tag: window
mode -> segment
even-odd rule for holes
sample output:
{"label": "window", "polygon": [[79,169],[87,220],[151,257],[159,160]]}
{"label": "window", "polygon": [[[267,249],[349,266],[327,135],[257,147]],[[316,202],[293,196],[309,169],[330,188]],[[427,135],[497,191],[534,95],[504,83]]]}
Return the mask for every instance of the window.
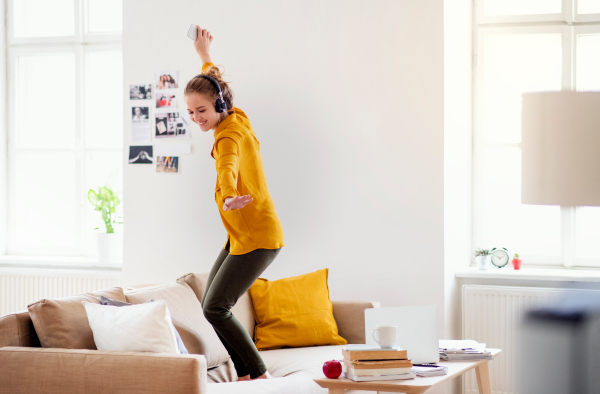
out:
{"label": "window", "polygon": [[7,45],[8,74],[7,89],[8,117],[8,227],[7,255],[77,256],[96,256],[95,227],[104,228],[99,214],[87,200],[87,190],[105,185],[111,176],[113,189],[122,192],[123,75],[121,42],[122,0],[9,0],[8,4]]}
{"label": "window", "polygon": [[519,253],[528,264],[600,267],[600,207],[570,207],[525,205],[520,203],[521,187],[521,146],[520,123],[521,93],[529,91],[567,90],[600,90],[600,0],[477,0],[475,14],[475,85],[473,159],[474,171],[473,244],[477,247],[506,247],[510,253]]}

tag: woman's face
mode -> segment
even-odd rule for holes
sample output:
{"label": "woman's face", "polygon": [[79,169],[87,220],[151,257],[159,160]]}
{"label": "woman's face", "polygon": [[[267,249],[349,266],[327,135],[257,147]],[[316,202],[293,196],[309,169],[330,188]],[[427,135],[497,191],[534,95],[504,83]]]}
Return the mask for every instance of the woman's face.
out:
{"label": "woman's face", "polygon": [[135,114],[136,116],[140,116],[141,114],[141,108],[137,107],[134,108]]}
{"label": "woman's face", "polygon": [[206,96],[195,93],[192,93],[185,96],[188,112],[192,121],[200,126],[200,129],[205,132],[212,129],[216,129],[216,128],[220,122],[221,115],[215,111],[214,104]]}

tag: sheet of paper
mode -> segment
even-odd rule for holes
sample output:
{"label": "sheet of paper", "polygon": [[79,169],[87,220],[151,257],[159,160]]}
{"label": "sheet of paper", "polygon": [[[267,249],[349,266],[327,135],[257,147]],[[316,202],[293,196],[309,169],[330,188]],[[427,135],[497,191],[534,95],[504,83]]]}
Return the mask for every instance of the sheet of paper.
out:
{"label": "sheet of paper", "polygon": [[485,343],[479,343],[473,340],[439,340],[439,348],[442,349],[470,349],[468,348],[475,349],[485,349]]}
{"label": "sheet of paper", "polygon": [[159,144],[154,146],[156,156],[161,156],[176,155],[184,153],[191,153],[191,144],[181,144],[170,143],[166,144]]}
{"label": "sheet of paper", "polygon": [[131,113],[131,141],[135,143],[151,143],[151,126],[149,112],[149,107],[145,106],[133,106]]}

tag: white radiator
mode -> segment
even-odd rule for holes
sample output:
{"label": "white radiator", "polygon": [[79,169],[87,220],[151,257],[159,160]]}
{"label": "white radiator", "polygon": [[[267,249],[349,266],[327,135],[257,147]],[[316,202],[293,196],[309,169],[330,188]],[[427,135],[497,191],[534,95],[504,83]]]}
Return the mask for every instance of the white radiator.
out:
{"label": "white radiator", "polygon": [[[486,343],[488,348],[502,348],[502,352],[490,365],[490,370],[493,393],[512,394],[518,394],[517,382],[519,378],[517,364],[519,356],[518,339],[516,335],[522,317],[527,310],[556,299],[568,291],[583,293],[599,293],[600,291],[588,290],[573,290],[549,288],[465,285],[462,289],[462,329],[463,339],[471,339]],[[479,393],[476,380],[475,373],[471,371],[466,374],[463,381],[464,394]]]}
{"label": "white radiator", "polygon": [[32,268],[26,269],[1,267],[0,272],[0,316],[27,309],[27,305],[44,298],[55,298],[66,297],[82,293],[89,292],[111,287],[121,287],[121,271],[113,271],[74,270],[56,269],[36,269]]}

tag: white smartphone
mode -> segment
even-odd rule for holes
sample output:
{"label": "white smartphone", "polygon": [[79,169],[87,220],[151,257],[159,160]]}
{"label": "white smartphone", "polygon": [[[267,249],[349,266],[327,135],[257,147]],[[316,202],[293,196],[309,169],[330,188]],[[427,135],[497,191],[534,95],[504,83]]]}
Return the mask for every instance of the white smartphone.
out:
{"label": "white smartphone", "polygon": [[197,38],[197,29],[195,24],[191,24],[188,30],[187,35],[187,36],[195,42]]}

